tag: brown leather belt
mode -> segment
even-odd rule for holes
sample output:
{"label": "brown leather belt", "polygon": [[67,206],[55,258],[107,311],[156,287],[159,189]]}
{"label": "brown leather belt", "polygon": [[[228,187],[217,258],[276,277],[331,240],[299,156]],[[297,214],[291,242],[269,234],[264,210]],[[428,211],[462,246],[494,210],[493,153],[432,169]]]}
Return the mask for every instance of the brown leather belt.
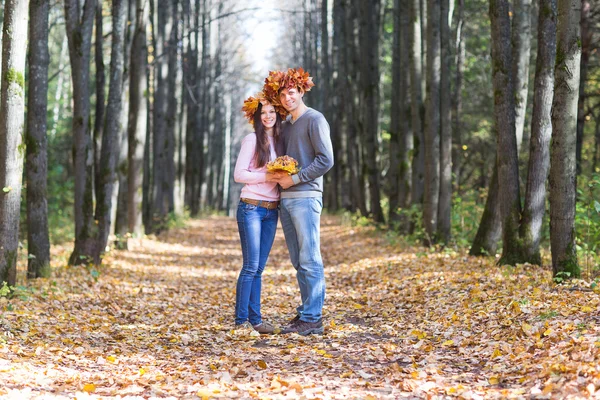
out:
{"label": "brown leather belt", "polygon": [[279,205],[279,201],[272,201],[258,200],[246,198],[240,198],[241,201],[248,204],[257,206],[265,208],[270,210],[272,209],[276,209]]}

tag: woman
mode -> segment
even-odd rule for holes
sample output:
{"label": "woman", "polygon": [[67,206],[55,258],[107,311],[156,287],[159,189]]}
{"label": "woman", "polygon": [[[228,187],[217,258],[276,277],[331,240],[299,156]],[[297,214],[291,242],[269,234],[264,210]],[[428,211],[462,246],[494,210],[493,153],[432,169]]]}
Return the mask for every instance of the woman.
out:
{"label": "woman", "polygon": [[274,326],[262,319],[260,308],[261,284],[261,276],[274,240],[278,220],[279,190],[277,183],[270,181],[273,177],[267,173],[266,164],[281,154],[282,143],[280,136],[282,119],[275,107],[260,94],[256,97],[251,97],[245,101],[243,109],[255,132],[244,137],[234,171],[234,181],[246,184],[242,189],[237,212],[237,219],[243,257],[243,265],[237,283],[235,318],[236,329],[252,326],[253,329],[262,334],[276,333]]}

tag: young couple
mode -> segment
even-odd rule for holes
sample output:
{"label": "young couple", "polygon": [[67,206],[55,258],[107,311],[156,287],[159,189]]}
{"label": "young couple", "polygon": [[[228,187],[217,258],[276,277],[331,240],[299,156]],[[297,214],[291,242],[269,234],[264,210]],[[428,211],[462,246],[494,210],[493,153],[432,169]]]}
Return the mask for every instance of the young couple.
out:
{"label": "young couple", "polygon": [[[243,139],[234,174],[235,182],[244,183],[237,212],[237,219],[243,257],[243,264],[237,283],[236,292],[235,327],[251,327],[259,333],[266,334],[280,332],[273,325],[262,319],[260,308],[261,302],[261,276],[274,240],[279,211],[291,262],[295,269],[302,302],[297,308],[295,316],[280,333],[323,334],[322,310],[325,297],[324,267],[320,251],[320,217],[323,205],[323,176],[333,165],[333,154],[329,126],[321,113],[305,105],[302,97],[313,85],[312,78],[299,67],[286,72],[276,71],[270,73],[260,94],[245,101],[243,110],[255,130]],[[292,176],[285,172],[267,173],[266,163],[283,154],[297,159],[300,171]]]}

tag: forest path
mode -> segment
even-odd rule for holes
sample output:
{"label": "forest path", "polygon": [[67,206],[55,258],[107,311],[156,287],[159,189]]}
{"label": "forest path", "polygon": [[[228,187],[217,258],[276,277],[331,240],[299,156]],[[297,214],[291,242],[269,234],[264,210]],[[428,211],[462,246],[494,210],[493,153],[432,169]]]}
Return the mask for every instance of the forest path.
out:
{"label": "forest path", "polygon": [[[457,395],[465,398],[587,394],[600,384],[597,312],[600,301],[598,293],[553,288],[548,271],[535,267],[501,268],[491,265],[492,261],[395,245],[373,227],[351,227],[336,217],[322,218],[322,250],[326,267],[327,293],[324,336],[277,335],[256,337],[246,332],[232,332],[235,284],[242,260],[235,220],[222,216],[189,221],[186,227],[172,230],[152,239],[144,239],[128,251],[112,251],[99,269],[56,267],[53,279],[40,280],[9,302],[4,298],[0,320],[0,399],[45,398],[190,398],[391,398]],[[299,298],[295,275],[289,261],[280,228],[263,279],[263,318],[282,325],[290,318]]]}

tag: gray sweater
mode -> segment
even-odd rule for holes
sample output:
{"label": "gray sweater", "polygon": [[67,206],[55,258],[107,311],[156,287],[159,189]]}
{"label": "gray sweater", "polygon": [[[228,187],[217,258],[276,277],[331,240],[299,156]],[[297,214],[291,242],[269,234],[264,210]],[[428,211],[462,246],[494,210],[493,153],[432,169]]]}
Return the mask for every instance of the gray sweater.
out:
{"label": "gray sweater", "polygon": [[283,137],[286,154],[297,160],[301,169],[298,174],[292,176],[295,185],[281,192],[281,198],[306,197],[318,197],[323,195],[323,175],[332,168],[334,162],[332,145],[329,126],[324,116],[319,112],[309,107],[296,121],[292,122],[290,116],[283,126]]}

